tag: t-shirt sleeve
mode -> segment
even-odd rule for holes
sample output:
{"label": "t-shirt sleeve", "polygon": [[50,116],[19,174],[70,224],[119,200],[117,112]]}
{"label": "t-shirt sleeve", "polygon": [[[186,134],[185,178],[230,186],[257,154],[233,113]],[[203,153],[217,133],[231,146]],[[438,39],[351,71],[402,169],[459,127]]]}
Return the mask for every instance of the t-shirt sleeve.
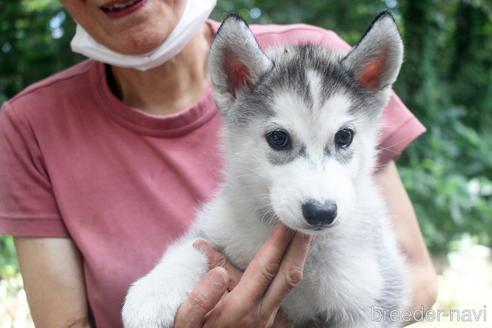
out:
{"label": "t-shirt sleeve", "polygon": [[11,104],[5,103],[0,111],[0,235],[44,237],[63,237],[68,235],[59,212],[40,148],[33,131],[30,127],[28,121],[21,116]]}
{"label": "t-shirt sleeve", "polygon": [[[396,94],[392,90],[392,94],[388,103],[384,110],[382,118],[382,124],[383,128],[379,145],[378,167],[382,167],[390,161],[397,159],[404,149],[418,137],[426,131],[425,127],[421,123],[405,105]],[[321,42],[322,46],[338,49],[343,52],[347,52],[352,48],[334,32],[325,30]]]}

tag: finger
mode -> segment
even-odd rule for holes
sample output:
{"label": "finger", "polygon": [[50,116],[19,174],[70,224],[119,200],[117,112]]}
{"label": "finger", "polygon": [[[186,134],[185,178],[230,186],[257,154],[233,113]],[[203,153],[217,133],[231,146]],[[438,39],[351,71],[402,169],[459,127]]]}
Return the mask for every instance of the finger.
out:
{"label": "finger", "polygon": [[301,233],[296,233],[283,259],[278,273],[269,287],[263,299],[261,306],[261,311],[266,314],[277,310],[283,300],[290,290],[298,284],[302,280],[305,261],[309,251],[311,241],[311,237]]}
{"label": "finger", "polygon": [[212,269],[219,266],[225,268],[229,275],[228,290],[232,290],[237,284],[241,278],[242,272],[229,262],[224,255],[209,245],[206,241],[202,240],[198,240],[193,243],[193,247],[199,250],[207,256],[208,261],[209,269]]}
{"label": "finger", "polygon": [[254,302],[258,300],[262,297],[278,271],[282,259],[293,236],[292,231],[282,224],[277,223],[274,227],[270,236],[262,246],[248,266],[236,288],[231,292],[241,300],[250,300]]}
{"label": "finger", "polygon": [[206,314],[215,307],[227,289],[228,273],[223,267],[217,267],[206,274],[199,282],[192,291],[184,303],[180,307],[178,310],[175,321],[175,328],[194,328],[201,327],[203,321]]}

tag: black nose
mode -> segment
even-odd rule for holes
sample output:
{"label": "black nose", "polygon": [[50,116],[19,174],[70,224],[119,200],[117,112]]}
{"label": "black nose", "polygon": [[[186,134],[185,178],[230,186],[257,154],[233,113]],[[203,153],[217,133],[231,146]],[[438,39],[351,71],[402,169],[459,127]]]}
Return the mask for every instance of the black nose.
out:
{"label": "black nose", "polygon": [[308,223],[316,226],[323,225],[327,225],[333,223],[337,215],[337,206],[335,202],[329,201],[323,203],[316,201],[308,201],[302,205],[302,209],[303,215]]}

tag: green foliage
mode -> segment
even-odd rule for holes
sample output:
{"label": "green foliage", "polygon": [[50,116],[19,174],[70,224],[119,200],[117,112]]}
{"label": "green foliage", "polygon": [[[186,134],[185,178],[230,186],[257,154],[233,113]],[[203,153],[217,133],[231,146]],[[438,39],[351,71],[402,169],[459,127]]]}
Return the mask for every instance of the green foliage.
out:
{"label": "green foliage", "polygon": [[[392,10],[403,33],[406,46],[406,61],[395,89],[407,105],[428,128],[428,132],[409,148],[399,161],[401,175],[415,206],[426,241],[433,252],[446,251],[465,232],[484,244],[492,245],[492,58],[492,3],[487,0],[374,0],[370,1],[316,0],[303,3],[292,0],[236,0],[220,1],[212,17],[220,21],[228,12],[238,12],[251,23],[309,23],[334,30],[350,43],[355,44],[378,12],[386,8]],[[69,42],[74,32],[74,24],[56,0],[25,0],[21,1],[1,1],[0,9],[0,104],[28,85],[73,64],[82,58],[70,52]],[[0,268],[16,268],[13,244],[11,238],[2,238],[0,242]]]}
{"label": "green foliage", "polygon": [[478,242],[487,245],[492,245],[492,182],[491,177],[492,159],[490,155],[492,151],[492,134],[489,130],[483,135],[463,123],[466,113],[463,107],[447,107],[434,120],[427,124],[429,130],[425,136],[411,147],[402,159],[405,165],[400,165],[400,173],[407,189],[411,196],[425,237],[429,247],[434,253],[447,251],[454,241],[460,238],[465,232],[475,237]]}
{"label": "green foliage", "polygon": [[450,1],[427,0],[423,1],[407,1],[403,7],[405,34],[407,45],[407,60],[396,89],[404,100],[428,128],[427,134],[411,147],[402,159],[400,172],[414,203],[427,243],[434,252],[448,250],[449,246],[465,232],[472,235],[483,244],[492,245],[492,133],[490,126],[492,101],[491,94],[492,61],[490,56],[492,43],[492,4],[480,1]]}
{"label": "green foliage", "polygon": [[0,104],[10,98],[26,86],[73,64],[82,58],[73,54],[70,50],[69,44],[74,31],[74,24],[56,0],[24,0],[22,1],[1,1],[0,7]]}
{"label": "green foliage", "polygon": [[18,263],[15,257],[15,249],[12,237],[1,237],[0,240],[0,281],[6,278],[15,276],[18,271],[19,273]]}

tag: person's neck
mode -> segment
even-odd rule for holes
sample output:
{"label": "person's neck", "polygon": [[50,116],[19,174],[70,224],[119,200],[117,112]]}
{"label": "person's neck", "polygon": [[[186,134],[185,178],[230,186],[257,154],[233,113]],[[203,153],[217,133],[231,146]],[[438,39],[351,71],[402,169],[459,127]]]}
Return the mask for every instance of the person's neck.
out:
{"label": "person's neck", "polygon": [[149,114],[164,116],[179,112],[187,108],[200,99],[209,84],[209,78],[207,62],[210,45],[213,35],[211,28],[208,24],[204,24],[202,29],[177,56],[158,67],[146,71],[112,66],[108,72],[113,93],[126,104]]}

